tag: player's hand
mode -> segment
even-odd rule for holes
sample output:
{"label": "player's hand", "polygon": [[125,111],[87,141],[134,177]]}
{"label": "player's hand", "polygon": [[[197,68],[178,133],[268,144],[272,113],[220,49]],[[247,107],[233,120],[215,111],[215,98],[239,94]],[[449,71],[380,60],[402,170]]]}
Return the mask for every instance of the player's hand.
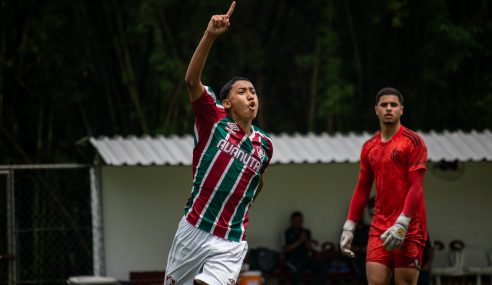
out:
{"label": "player's hand", "polygon": [[299,242],[303,243],[304,242],[308,239],[308,236],[305,231],[303,231],[300,236],[299,238]]}
{"label": "player's hand", "polygon": [[234,10],[236,3],[237,2],[233,1],[227,13],[223,15],[214,15],[212,16],[207,28],[207,32],[211,35],[216,37],[220,35],[226,31],[230,25],[230,21],[229,20]]}
{"label": "player's hand", "polygon": [[354,253],[351,249],[351,245],[354,237],[354,232],[356,227],[356,223],[350,220],[347,220],[343,226],[343,230],[340,241],[340,248],[343,254],[348,256],[352,258],[356,257]]}
{"label": "player's hand", "polygon": [[386,250],[393,250],[401,247],[408,229],[408,226],[410,222],[411,218],[401,214],[396,221],[394,225],[384,232],[380,237],[383,241],[383,245]]}

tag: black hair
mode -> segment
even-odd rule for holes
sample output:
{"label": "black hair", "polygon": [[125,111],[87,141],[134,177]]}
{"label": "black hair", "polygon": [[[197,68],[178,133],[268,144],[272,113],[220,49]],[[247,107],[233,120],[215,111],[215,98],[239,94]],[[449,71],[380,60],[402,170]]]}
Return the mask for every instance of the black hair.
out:
{"label": "black hair", "polygon": [[385,87],[378,91],[376,98],[375,104],[377,105],[379,102],[380,97],[386,95],[393,95],[397,96],[401,105],[403,105],[404,101],[403,95],[396,89],[391,87]]}
{"label": "black hair", "polygon": [[242,80],[251,82],[250,80],[244,77],[241,77],[238,76],[231,78],[222,88],[219,95],[219,98],[221,101],[227,98],[231,89],[233,84],[237,81],[238,81]]}
{"label": "black hair", "polygon": [[295,218],[303,218],[303,214],[299,211],[296,211],[292,213],[291,216],[291,220],[293,220]]}

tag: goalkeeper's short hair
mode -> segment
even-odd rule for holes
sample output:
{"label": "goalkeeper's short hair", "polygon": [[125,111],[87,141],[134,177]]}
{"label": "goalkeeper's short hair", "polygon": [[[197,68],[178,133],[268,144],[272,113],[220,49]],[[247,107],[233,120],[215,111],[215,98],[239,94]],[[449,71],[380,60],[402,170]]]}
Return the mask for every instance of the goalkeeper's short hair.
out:
{"label": "goalkeeper's short hair", "polygon": [[376,105],[379,103],[380,97],[384,96],[385,95],[393,95],[397,96],[401,105],[405,104],[404,103],[404,98],[402,94],[395,88],[391,87],[387,87],[383,88],[377,92],[375,103]]}

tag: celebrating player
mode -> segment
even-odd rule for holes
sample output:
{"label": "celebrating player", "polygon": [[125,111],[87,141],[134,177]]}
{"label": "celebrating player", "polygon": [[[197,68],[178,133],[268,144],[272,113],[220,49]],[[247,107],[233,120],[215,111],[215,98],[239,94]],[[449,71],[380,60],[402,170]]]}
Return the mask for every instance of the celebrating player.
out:
{"label": "celebrating player", "polygon": [[193,152],[193,183],[191,195],[185,207],[184,216],[180,222],[169,253],[166,271],[165,284],[187,285],[192,284],[209,284],[218,285],[235,284],[239,274],[247,249],[245,234],[248,223],[248,210],[263,186],[263,174],[272,156],[273,146],[270,137],[252,123],[257,114],[259,104],[255,88],[247,78],[235,77],[225,84],[217,98],[209,87],[202,85],[201,75],[209,52],[215,39],[226,31],[230,25],[229,21],[236,5],[233,1],[226,15],[213,15],[190,61],[185,79],[190,99],[195,116],[195,144]]}
{"label": "celebrating player", "polygon": [[361,152],[359,177],[351,201],[348,216],[343,228],[340,244],[342,252],[353,258],[354,254],[351,250],[351,243],[354,236],[354,231],[369,197],[374,179],[376,186],[375,209],[371,224],[367,249],[366,270],[369,284],[389,284],[393,272],[396,285],[409,284],[417,284],[423,249],[427,235],[423,183],[427,159],[427,150],[423,139],[416,133],[401,125],[400,118],[403,113],[403,97],[397,89],[387,87],[377,92],[375,110],[380,123],[380,131],[364,144]]}

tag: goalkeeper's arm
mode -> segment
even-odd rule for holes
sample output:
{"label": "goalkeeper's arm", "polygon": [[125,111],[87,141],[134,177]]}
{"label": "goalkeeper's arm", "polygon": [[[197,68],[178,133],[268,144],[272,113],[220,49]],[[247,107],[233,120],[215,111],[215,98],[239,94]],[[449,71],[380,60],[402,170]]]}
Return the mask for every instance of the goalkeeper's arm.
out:
{"label": "goalkeeper's arm", "polygon": [[357,222],[361,219],[363,212],[369,198],[371,188],[373,181],[373,177],[364,175],[363,172],[361,172],[351,200],[348,216],[346,222],[344,223],[342,235],[340,241],[340,246],[342,253],[353,258],[355,255],[351,248],[351,244],[354,237],[354,233],[356,226]]}

